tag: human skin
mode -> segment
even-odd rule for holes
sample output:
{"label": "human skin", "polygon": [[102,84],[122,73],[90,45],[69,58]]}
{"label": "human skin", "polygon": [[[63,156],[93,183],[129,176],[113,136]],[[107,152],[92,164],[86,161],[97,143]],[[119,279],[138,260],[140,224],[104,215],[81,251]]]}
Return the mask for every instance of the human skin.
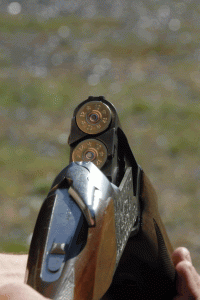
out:
{"label": "human skin", "polygon": [[4,254],[0,254],[0,300],[46,300],[49,298],[45,298],[28,285],[24,284],[24,280],[27,261],[28,255],[22,255]]}
{"label": "human skin", "polygon": [[[0,300],[49,300],[38,293],[28,285],[24,284],[25,271],[27,262],[28,255],[20,255],[4,254],[0,254]],[[172,300],[200,300],[200,276],[197,272],[192,264],[191,256],[188,250],[184,246],[176,249],[172,255],[172,259],[177,272],[177,279],[176,283],[177,287],[177,296]]]}
{"label": "human skin", "polygon": [[188,249],[184,248],[185,247],[180,247],[175,250],[172,255],[172,258],[177,274],[176,286],[177,290],[177,296],[173,299],[176,300],[200,300],[200,276],[197,272],[192,263],[191,257],[189,252]]}

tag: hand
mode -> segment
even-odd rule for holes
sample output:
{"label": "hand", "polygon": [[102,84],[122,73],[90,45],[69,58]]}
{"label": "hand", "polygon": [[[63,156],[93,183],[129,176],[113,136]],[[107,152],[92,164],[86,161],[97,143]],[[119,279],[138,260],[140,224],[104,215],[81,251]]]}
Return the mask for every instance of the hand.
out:
{"label": "hand", "polygon": [[200,300],[200,276],[192,264],[190,253],[186,248],[182,247],[176,249],[172,255],[172,259],[177,272],[177,284],[176,282],[177,290],[177,297],[174,298],[174,300]]}
{"label": "hand", "polygon": [[[24,283],[24,279],[27,260],[28,256],[26,255],[22,255],[0,254],[0,300],[48,300],[29,286]],[[174,263],[177,273],[177,297],[173,300],[200,300],[200,276],[195,269],[192,263],[189,251],[185,248],[181,247],[176,249],[172,255],[172,259]]]}
{"label": "hand", "polygon": [[37,292],[32,288],[24,283],[24,279],[28,255],[20,255],[4,254],[0,254],[0,300],[49,300],[44,297]]}

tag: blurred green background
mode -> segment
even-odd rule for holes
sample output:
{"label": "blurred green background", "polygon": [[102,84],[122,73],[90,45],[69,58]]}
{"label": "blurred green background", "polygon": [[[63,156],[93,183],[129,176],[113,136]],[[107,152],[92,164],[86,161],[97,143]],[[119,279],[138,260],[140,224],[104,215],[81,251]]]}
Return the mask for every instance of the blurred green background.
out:
{"label": "blurred green background", "polygon": [[1,175],[0,186],[1,190],[0,207],[0,252],[28,252],[32,233],[39,210],[55,176],[69,163],[69,148],[67,142],[72,114],[75,107],[90,95],[97,96],[102,95],[114,104],[118,111],[122,125],[137,160],[151,180],[158,194],[160,212],[170,238],[174,247],[185,246],[189,248],[195,265],[200,272],[200,151],[200,22],[200,6],[197,1],[148,1],[108,1],[100,5],[98,1],[89,1],[85,6],[79,1],[1,1],[0,8],[0,109],[1,122],[0,165]]}

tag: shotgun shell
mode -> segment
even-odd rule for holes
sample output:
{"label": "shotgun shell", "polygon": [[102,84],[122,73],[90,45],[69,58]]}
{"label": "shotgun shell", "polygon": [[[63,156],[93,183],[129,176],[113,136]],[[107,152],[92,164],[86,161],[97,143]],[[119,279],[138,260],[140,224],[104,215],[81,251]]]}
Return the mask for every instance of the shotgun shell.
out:
{"label": "shotgun shell", "polygon": [[105,145],[101,142],[99,140],[93,139],[87,139],[78,144],[75,148],[72,154],[72,161],[90,161],[94,163],[98,168],[101,168],[105,163],[107,159],[107,149]]}
{"label": "shotgun shell", "polygon": [[90,134],[97,134],[104,131],[106,129],[107,129],[111,121],[111,112],[109,107],[105,104],[99,101],[91,101],[82,106],[77,113],[76,118],[76,122],[79,128],[84,132]]}

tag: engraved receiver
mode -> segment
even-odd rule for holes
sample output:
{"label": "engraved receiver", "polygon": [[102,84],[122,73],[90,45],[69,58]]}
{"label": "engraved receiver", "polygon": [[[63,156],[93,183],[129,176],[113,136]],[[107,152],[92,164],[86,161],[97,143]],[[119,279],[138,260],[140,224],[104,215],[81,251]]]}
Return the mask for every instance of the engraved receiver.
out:
{"label": "engraved receiver", "polygon": [[47,298],[58,300],[76,300],[123,299],[161,299],[164,295],[171,299],[175,296],[175,271],[171,259],[172,248],[158,212],[156,194],[145,174],[135,160],[119,121],[116,111],[113,105],[101,97],[90,97],[79,105],[74,112],[69,139],[70,151],[70,164],[61,171],[55,179],[38,215],[30,248],[25,282]]}

